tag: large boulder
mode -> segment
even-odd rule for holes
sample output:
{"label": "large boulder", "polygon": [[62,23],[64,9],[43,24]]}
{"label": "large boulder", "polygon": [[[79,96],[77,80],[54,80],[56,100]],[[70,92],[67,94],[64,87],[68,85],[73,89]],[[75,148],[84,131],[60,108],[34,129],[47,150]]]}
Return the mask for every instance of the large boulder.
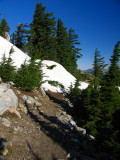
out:
{"label": "large boulder", "polygon": [[18,105],[18,99],[14,92],[10,89],[10,85],[6,83],[2,83],[1,85],[0,83],[0,115],[1,115],[5,112],[11,108],[15,108],[16,109]]}

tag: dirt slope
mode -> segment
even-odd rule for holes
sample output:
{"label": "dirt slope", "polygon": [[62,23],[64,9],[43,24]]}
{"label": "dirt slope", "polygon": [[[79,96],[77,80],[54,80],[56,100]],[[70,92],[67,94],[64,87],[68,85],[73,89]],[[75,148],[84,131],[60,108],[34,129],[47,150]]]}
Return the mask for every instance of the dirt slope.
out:
{"label": "dirt slope", "polygon": [[24,104],[24,100],[21,97],[24,95],[28,95],[32,97],[36,97],[41,104],[41,106],[37,107],[33,105],[26,105],[28,112],[27,114],[23,113],[19,107],[19,111],[21,115],[21,118],[18,118],[17,115],[9,113],[10,112],[5,113],[2,117],[6,118],[11,122],[11,126],[6,126],[1,123],[0,124],[0,137],[7,139],[8,143],[8,144],[7,148],[8,152],[6,156],[4,156],[5,160],[58,160],[68,160],[67,156],[69,152],[69,146],[68,142],[69,142],[66,135],[67,135],[68,130],[65,130],[64,124],[58,122],[57,115],[61,112],[59,111],[65,110],[60,106],[64,99],[64,97],[62,94],[50,93],[49,91],[49,96],[43,96],[40,90],[36,90],[36,91],[32,93],[20,91],[20,90],[14,87],[11,87],[14,91],[18,97],[20,103]]}

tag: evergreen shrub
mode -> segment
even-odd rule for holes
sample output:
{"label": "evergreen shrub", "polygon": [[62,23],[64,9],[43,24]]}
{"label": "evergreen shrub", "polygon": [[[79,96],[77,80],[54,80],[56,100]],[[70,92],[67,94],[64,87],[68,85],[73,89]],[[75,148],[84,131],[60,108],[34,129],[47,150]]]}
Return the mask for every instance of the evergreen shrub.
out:
{"label": "evergreen shrub", "polygon": [[60,83],[57,81],[53,81],[49,80],[48,83],[53,86],[58,87],[62,87],[60,88],[64,89],[64,85]]}
{"label": "evergreen shrub", "polygon": [[48,67],[46,68],[51,70],[55,67],[57,66],[55,65],[50,65],[52,66],[46,66]]}
{"label": "evergreen shrub", "polygon": [[17,87],[18,85],[22,90],[27,91],[32,91],[42,83],[43,74],[41,68],[41,62],[37,63],[37,62],[34,61],[36,60],[30,60],[30,62],[28,65],[25,60],[24,64],[22,64],[20,69],[17,72],[15,83]]}
{"label": "evergreen shrub", "polygon": [[7,58],[4,53],[0,63],[0,77],[2,78],[3,82],[14,81],[15,75],[16,74],[15,70],[15,66],[13,65],[13,61],[11,57],[12,53],[14,52],[13,48],[11,48],[9,53],[9,57]]}

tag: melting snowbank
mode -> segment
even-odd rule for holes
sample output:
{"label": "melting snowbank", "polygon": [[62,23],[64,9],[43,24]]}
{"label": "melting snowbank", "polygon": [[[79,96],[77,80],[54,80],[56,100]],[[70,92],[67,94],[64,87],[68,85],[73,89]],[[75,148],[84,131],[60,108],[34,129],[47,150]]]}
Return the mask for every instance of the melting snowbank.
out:
{"label": "melting snowbank", "polygon": [[0,36],[0,61],[4,53],[6,56],[7,57],[9,57],[9,53],[12,46],[13,47],[13,51],[14,51],[11,57],[12,57],[14,64],[17,68],[20,68],[21,64],[26,60],[29,60],[30,59],[29,56],[24,53],[19,49],[11,43],[5,39]]}
{"label": "melting snowbank", "polygon": [[[41,63],[43,63],[43,70],[44,76],[43,80],[56,81],[63,85],[65,87],[64,91],[68,91],[71,84],[74,85],[76,78],[67,71],[66,70],[63,66],[53,61],[45,60]],[[12,46],[14,51],[12,57],[14,64],[18,69],[22,64],[23,64],[25,60],[29,60],[30,58],[29,56],[24,53],[19,49],[11,43],[6,40],[0,36],[0,59],[2,58],[3,54],[5,54],[7,58],[9,56],[9,52]],[[46,82],[42,84],[42,86],[44,89],[45,90],[49,90],[55,92],[63,92],[63,89],[59,88],[61,87],[56,87],[51,85],[47,82]],[[88,87],[88,84],[84,82],[80,82],[80,89],[84,89]],[[49,69],[50,66],[54,66],[53,69]]]}

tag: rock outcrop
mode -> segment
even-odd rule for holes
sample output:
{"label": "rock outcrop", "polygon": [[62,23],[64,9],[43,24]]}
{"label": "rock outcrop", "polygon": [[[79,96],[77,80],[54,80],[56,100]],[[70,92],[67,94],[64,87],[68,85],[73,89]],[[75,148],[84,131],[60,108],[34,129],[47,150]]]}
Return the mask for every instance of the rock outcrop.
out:
{"label": "rock outcrop", "polygon": [[10,36],[8,32],[5,32],[5,39],[10,42]]}
{"label": "rock outcrop", "polygon": [[18,99],[14,92],[10,89],[10,84],[5,83],[1,83],[0,86],[0,115],[4,115],[2,114],[8,110],[12,110],[10,109],[13,108],[15,109],[11,109],[15,111],[18,106]]}

